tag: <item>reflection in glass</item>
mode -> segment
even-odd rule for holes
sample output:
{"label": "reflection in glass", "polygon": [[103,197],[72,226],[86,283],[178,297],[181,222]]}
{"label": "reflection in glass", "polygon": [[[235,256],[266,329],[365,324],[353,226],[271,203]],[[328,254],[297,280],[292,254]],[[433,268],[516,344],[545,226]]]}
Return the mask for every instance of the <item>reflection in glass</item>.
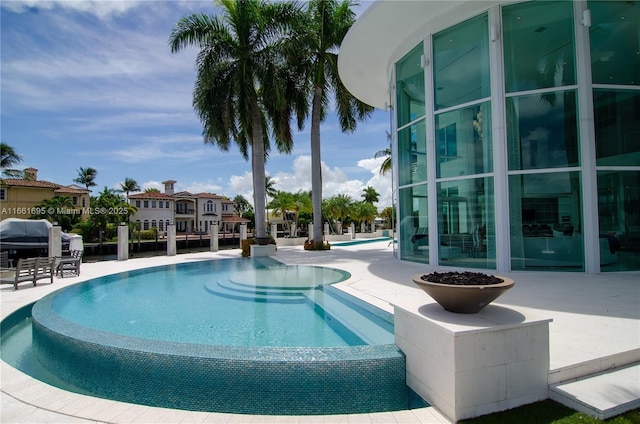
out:
{"label": "reflection in glass", "polygon": [[425,182],[427,177],[426,172],[426,149],[425,126],[425,120],[419,122],[403,129],[398,132],[398,167],[399,185],[404,185],[421,182]]}
{"label": "reflection in glass", "polygon": [[533,95],[506,98],[507,122],[508,158],[510,170],[519,170],[579,166],[579,152],[576,114],[577,108],[575,92],[571,91],[550,93],[552,97]]}
{"label": "reflection in glass", "polygon": [[437,139],[436,143],[438,147],[437,176],[442,178],[493,172],[492,161],[491,114],[489,102],[440,114],[436,116]]}
{"label": "reflection in glass", "polygon": [[510,175],[509,186],[511,249],[511,264],[513,270],[533,269],[540,270],[584,271],[584,255],[582,229],[582,214],[580,192],[580,179],[578,171],[523,175]]}
{"label": "reflection in glass", "polygon": [[637,1],[588,1],[588,7],[591,11],[592,23],[589,31],[590,35],[592,72],[593,84],[640,85],[640,7]]}
{"label": "reflection in glass", "polygon": [[401,259],[425,263],[429,263],[428,236],[428,209],[427,186],[428,185],[424,184],[400,190],[399,202],[401,217],[399,230],[400,234],[399,238],[401,245]]}
{"label": "reflection in glass", "polygon": [[434,66],[435,108],[437,110],[469,102],[490,96],[489,60],[488,47],[488,18],[486,13],[480,16],[467,21],[434,35],[433,40]]}
{"label": "reflection in glass", "polygon": [[477,178],[438,183],[438,203],[439,255],[440,265],[455,266],[474,268],[495,268],[495,224],[493,178]]}
{"label": "reflection in glass", "polygon": [[425,115],[425,96],[424,71],[421,65],[421,57],[423,54],[423,47],[421,43],[396,64],[396,80],[397,102],[396,108],[397,114],[397,122],[398,128],[416,119]]}
{"label": "reflection in glass", "polygon": [[598,207],[600,242],[601,271],[621,271],[640,270],[640,171],[598,171]]}
{"label": "reflection in glass", "polygon": [[570,85],[576,84],[575,69],[574,44],[573,4],[569,1],[550,2],[546,1],[539,2],[535,1],[517,4],[503,7],[504,56],[505,68],[505,86],[507,93]]}
{"label": "reflection in glass", "polygon": [[640,166],[640,91],[621,91],[595,89],[594,94],[594,111],[597,166]]}

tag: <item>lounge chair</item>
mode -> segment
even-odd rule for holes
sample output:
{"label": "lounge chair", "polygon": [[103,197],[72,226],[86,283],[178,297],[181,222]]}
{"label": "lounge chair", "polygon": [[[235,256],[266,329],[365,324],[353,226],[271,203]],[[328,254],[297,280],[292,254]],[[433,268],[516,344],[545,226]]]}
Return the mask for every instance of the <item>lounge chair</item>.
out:
{"label": "lounge chair", "polygon": [[67,271],[73,272],[75,276],[80,276],[80,267],[82,260],[83,250],[72,250],[69,257],[61,257],[57,258],[56,270],[55,274],[60,276],[60,277],[64,278],[64,272]]}
{"label": "lounge chair", "polygon": [[18,284],[24,282],[31,282],[35,285],[34,275],[37,258],[20,258],[17,263],[14,275],[9,277],[4,277],[0,280],[0,284],[13,284],[15,290],[19,289],[18,288]]}
{"label": "lounge chair", "polygon": [[12,269],[13,267],[13,260],[9,258],[9,252],[7,251],[3,251],[1,252],[0,253],[0,270]]}

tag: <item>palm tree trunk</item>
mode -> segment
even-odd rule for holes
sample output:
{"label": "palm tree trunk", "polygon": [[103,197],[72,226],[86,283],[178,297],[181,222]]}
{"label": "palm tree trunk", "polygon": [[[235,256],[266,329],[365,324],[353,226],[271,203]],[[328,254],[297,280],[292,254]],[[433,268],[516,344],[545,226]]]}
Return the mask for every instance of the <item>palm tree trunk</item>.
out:
{"label": "palm tree trunk", "polygon": [[322,244],[324,239],[323,235],[322,206],[322,185],[321,162],[320,135],[320,115],[321,109],[322,87],[316,86],[314,90],[314,95],[312,105],[311,128],[311,166],[312,188],[313,220],[313,226],[314,244]]}
{"label": "palm tree trunk", "polygon": [[253,106],[252,119],[252,167],[254,195],[255,217],[255,237],[257,240],[266,238],[265,223],[265,199],[266,195],[265,178],[265,159],[263,133],[261,117],[257,103]]}

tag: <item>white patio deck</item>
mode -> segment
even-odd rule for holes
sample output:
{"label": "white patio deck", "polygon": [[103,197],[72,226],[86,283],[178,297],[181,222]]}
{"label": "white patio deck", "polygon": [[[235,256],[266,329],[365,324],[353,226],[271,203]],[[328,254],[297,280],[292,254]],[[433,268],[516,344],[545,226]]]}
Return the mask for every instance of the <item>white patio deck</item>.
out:
{"label": "white patio deck", "polygon": [[[498,305],[530,309],[537,315],[554,319],[550,326],[550,380],[558,381],[608,368],[612,365],[640,363],[640,272],[593,275],[578,273],[541,273],[515,272],[508,275],[516,280],[516,286],[496,301]],[[182,411],[128,404],[70,393],[45,384],[28,376],[1,362],[0,375],[1,404],[0,423],[54,423],[97,422],[122,423],[338,423],[450,423],[433,407],[405,411],[352,415],[306,416],[255,416]],[[419,264],[400,262],[395,259],[388,240],[342,247],[334,245],[330,251],[308,252],[299,247],[279,247],[275,258],[287,264],[307,264],[331,266],[351,272],[351,278],[341,284],[345,290],[392,313],[392,304],[433,303],[432,299],[411,283],[411,275],[435,270]],[[0,288],[0,302],[2,319],[18,308],[62,287],[99,276],[137,268],[181,262],[220,258],[238,257],[241,252],[237,249],[212,253],[208,252],[189,254],[83,264],[81,277],[56,278],[54,285],[43,284],[36,287],[24,285],[16,292],[10,285]],[[632,369],[632,376],[606,384],[622,385],[621,392],[640,398],[640,366]],[[604,391],[588,390],[588,382],[580,385],[580,390],[595,393]],[[603,384],[595,379],[593,384]]]}

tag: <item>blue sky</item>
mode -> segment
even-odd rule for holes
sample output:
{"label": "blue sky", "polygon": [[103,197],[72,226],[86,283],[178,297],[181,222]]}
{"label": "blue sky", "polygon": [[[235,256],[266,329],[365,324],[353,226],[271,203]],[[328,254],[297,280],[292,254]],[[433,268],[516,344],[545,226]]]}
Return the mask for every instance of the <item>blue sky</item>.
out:
{"label": "blue sky", "polygon": [[[11,145],[24,159],[19,168],[33,167],[38,169],[38,179],[67,185],[72,184],[79,168],[94,167],[98,172],[94,194],[106,187],[115,188],[127,177],[135,179],[143,188],[154,187],[162,189],[160,182],[170,179],[177,180],[176,189],[194,192],[211,192],[232,197],[240,193],[252,202],[252,188],[250,166],[234,147],[227,153],[202,142],[201,127],[191,105],[196,49],[189,49],[173,55],[168,47],[168,38],[172,28],[181,17],[193,13],[216,14],[212,1],[90,1],[1,0],[1,98],[0,133],[2,142]],[[363,188],[372,185],[380,194],[379,210],[391,204],[391,177],[378,175],[381,160],[372,157],[387,146],[385,131],[389,130],[389,113],[377,109],[371,119],[361,124],[355,134],[341,134],[335,116],[330,115],[321,128],[323,171],[323,195],[347,194],[360,201]],[[309,128],[308,124],[304,131],[295,134],[293,153],[287,156],[272,151],[265,170],[276,182],[275,188],[284,191],[311,190]],[[359,15],[370,3],[361,2]]]}

